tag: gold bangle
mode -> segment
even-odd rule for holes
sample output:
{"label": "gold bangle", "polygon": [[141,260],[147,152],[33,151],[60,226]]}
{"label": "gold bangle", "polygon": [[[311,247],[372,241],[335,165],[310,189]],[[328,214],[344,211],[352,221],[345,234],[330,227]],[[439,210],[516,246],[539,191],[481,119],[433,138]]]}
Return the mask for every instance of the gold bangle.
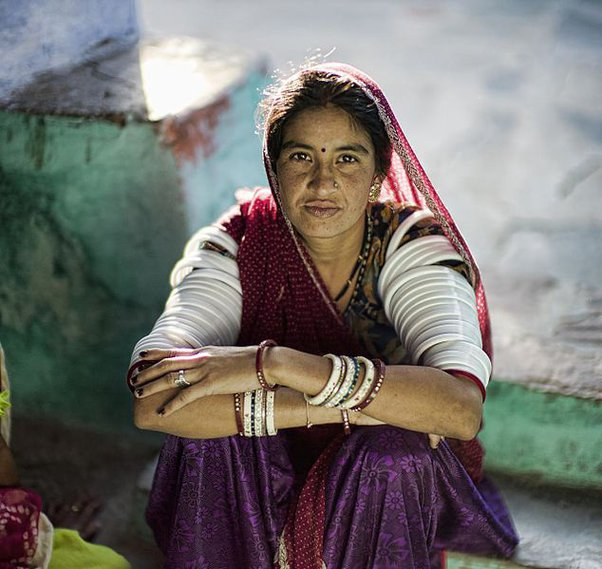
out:
{"label": "gold bangle", "polygon": [[309,429],[312,427],[313,427],[313,423],[311,423],[309,413],[309,404],[307,400],[305,401],[306,405],[306,428]]}

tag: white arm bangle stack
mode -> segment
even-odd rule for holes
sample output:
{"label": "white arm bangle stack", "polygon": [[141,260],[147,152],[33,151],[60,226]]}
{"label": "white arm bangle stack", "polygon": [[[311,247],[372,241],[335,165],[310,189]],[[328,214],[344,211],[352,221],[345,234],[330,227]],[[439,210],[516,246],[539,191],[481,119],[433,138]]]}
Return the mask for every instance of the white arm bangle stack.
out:
{"label": "white arm bangle stack", "polygon": [[387,317],[394,327],[413,364],[419,364],[446,370],[464,371],[474,376],[486,387],[491,373],[491,361],[483,350],[474,290],[463,276],[449,267],[435,264],[447,261],[464,261],[445,236],[433,235],[417,238],[399,247],[400,243],[407,232],[418,220],[430,218],[430,212],[422,210],[413,214],[402,223],[391,238],[378,284],[378,289]]}
{"label": "white arm bangle stack", "polygon": [[[193,236],[186,246],[183,258],[175,265],[170,278],[172,291],[166,303],[164,311],[155,324],[150,334],[142,338],[134,347],[131,364],[136,360],[140,351],[154,348],[195,347],[210,345],[234,345],[240,332],[242,309],[242,291],[239,278],[238,266],[235,260],[238,249],[237,242],[224,231],[211,225],[202,229]],[[204,244],[212,244],[227,252],[228,256],[207,248],[203,248]]]}

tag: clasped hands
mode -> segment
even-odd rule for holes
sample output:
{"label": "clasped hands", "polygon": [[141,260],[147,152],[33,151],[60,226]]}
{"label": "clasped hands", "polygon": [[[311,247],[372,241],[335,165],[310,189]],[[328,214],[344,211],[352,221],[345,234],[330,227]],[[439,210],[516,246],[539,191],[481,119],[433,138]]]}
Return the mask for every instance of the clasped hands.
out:
{"label": "clasped hands", "polygon": [[166,416],[171,414],[200,398],[215,395],[250,391],[260,388],[255,371],[255,359],[256,347],[209,346],[201,348],[150,349],[140,354],[140,360],[149,363],[132,380],[137,398],[145,398],[158,393],[170,391],[178,387],[177,381],[180,371],[184,371],[184,377],[191,385],[185,389],[179,389],[177,395],[167,402],[160,411],[161,415]]}

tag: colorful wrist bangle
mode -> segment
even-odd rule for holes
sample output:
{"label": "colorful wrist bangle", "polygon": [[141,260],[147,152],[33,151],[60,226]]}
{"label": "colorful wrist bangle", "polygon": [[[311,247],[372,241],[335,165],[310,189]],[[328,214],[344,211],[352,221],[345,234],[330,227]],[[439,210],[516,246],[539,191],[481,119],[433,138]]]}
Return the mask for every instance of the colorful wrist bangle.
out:
{"label": "colorful wrist bangle", "polygon": [[355,407],[352,408],[353,411],[361,411],[367,407],[374,399],[378,393],[381,388],[385,378],[385,374],[386,368],[385,364],[379,359],[372,360],[374,365],[377,369],[377,377],[370,391],[367,395],[365,400]]}
{"label": "colorful wrist bangle", "polygon": [[273,340],[269,339],[261,342],[257,348],[256,357],[256,373],[258,381],[261,387],[267,391],[276,391],[279,386],[275,384],[274,385],[270,385],[265,378],[265,375],[263,369],[263,354],[266,348],[275,346],[278,344]]}

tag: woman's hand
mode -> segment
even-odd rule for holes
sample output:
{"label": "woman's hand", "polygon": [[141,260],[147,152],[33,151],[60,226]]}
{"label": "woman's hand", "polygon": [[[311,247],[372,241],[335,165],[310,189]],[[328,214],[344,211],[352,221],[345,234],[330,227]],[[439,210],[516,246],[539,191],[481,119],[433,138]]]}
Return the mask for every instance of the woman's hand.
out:
{"label": "woman's hand", "polygon": [[[152,349],[145,352],[141,359],[154,363],[141,371],[133,380],[136,397],[142,398],[180,388],[178,394],[166,404],[160,412],[161,415],[168,415],[202,397],[221,394],[230,394],[258,389],[259,385],[255,370],[255,361],[256,347],[220,347],[211,346],[195,349],[172,349],[168,350]],[[190,383],[191,387],[179,388],[177,382],[180,370],[184,371],[184,379]]]}
{"label": "woman's hand", "polygon": [[429,440],[429,444],[432,449],[437,449],[438,446],[441,441],[445,440],[444,436],[432,434],[428,434]]}

